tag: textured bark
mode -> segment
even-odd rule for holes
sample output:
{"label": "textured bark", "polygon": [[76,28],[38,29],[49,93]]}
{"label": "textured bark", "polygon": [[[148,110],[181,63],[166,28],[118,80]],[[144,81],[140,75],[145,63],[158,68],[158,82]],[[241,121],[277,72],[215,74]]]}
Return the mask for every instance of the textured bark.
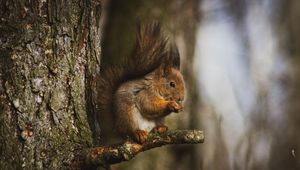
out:
{"label": "textured bark", "polygon": [[77,169],[80,165],[76,163],[79,150],[92,145],[92,134],[87,115],[92,112],[94,81],[99,66],[98,57],[100,53],[100,28],[99,24],[101,8],[100,1],[82,1],[78,0],[62,1],[17,1],[1,0],[0,5],[0,91],[0,169]]}

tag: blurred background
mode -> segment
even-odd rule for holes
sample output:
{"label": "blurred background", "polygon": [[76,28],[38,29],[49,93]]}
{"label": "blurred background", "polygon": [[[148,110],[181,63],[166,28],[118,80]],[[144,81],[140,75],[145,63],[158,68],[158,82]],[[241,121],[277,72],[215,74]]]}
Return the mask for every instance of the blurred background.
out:
{"label": "blurred background", "polygon": [[110,2],[106,31],[103,51],[104,61],[109,57],[126,55],[131,46],[128,40],[134,30],[136,17],[142,20],[154,18],[161,21],[166,29],[177,44],[182,58],[182,71],[185,77],[188,91],[184,113],[171,115],[167,119],[167,125],[174,129],[200,129],[205,131],[205,144],[191,145],[171,146],[154,149],[140,154],[133,160],[112,167],[112,169],[171,170],[291,170],[300,170],[300,45],[300,0],[169,0],[163,1],[157,0],[145,1],[133,0],[129,1],[115,0]]}

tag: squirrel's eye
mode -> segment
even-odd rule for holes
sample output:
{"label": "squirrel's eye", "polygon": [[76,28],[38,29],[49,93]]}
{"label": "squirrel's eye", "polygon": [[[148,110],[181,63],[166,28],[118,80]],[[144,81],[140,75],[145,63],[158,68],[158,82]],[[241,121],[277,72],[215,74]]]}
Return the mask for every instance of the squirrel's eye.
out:
{"label": "squirrel's eye", "polygon": [[172,87],[175,87],[175,82],[172,81],[168,84]]}

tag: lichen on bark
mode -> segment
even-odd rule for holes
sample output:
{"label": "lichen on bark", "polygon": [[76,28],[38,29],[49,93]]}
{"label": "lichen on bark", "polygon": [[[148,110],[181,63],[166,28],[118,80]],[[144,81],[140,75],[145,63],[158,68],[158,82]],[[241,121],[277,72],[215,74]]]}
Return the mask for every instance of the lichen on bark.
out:
{"label": "lichen on bark", "polygon": [[99,166],[107,167],[113,164],[119,163],[123,161],[128,161],[135,157],[138,153],[154,148],[166,145],[175,144],[196,144],[204,142],[204,132],[197,130],[171,130],[161,133],[151,132],[148,137],[145,143],[137,143],[131,140],[127,140],[121,144],[117,144],[109,146],[101,146],[93,148],[87,150],[85,154],[85,159],[87,163],[92,165]]}
{"label": "lichen on bark", "polygon": [[[79,165],[75,163],[78,150],[92,146],[93,140],[88,118],[87,107],[92,107],[87,104],[86,96],[94,89],[85,87],[96,73],[97,69],[87,72],[87,68],[99,57],[99,53],[94,53],[100,45],[99,41],[89,41],[89,34],[100,37],[99,23],[95,20],[100,18],[101,11],[97,11],[101,5],[101,1],[87,1],[74,0],[70,1],[39,1],[34,3],[29,1],[1,1],[0,12],[1,16],[0,25],[0,51],[1,55],[0,60],[0,132],[0,146],[1,150],[0,161],[0,169],[64,169]],[[98,61],[93,67],[99,67]]]}

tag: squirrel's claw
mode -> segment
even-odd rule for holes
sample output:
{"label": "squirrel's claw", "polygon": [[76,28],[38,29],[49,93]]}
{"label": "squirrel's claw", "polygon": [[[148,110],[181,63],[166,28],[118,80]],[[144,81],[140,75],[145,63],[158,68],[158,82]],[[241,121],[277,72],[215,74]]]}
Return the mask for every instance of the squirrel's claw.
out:
{"label": "squirrel's claw", "polygon": [[141,144],[145,143],[148,137],[148,132],[143,130],[136,130],[134,134],[134,138],[137,142]]}
{"label": "squirrel's claw", "polygon": [[156,133],[162,134],[163,133],[167,131],[168,129],[168,127],[164,125],[159,125],[155,127],[151,130],[151,132]]}

